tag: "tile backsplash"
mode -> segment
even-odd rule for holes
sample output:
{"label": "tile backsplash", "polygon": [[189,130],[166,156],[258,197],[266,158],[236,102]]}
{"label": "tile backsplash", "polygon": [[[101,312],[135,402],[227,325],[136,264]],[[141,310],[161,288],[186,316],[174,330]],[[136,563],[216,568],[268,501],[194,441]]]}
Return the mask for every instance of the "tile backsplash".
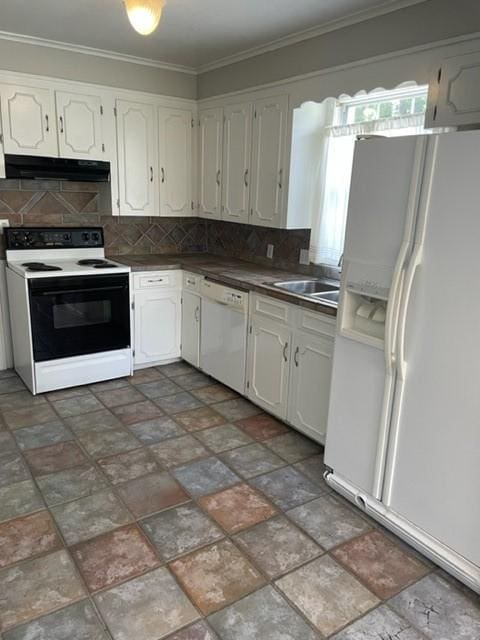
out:
{"label": "tile backsplash", "polygon": [[[103,226],[105,235],[106,251],[109,255],[120,254],[166,254],[204,252],[251,261],[267,266],[312,275],[329,275],[335,277],[336,269],[329,272],[324,267],[299,265],[300,250],[309,248],[310,230],[281,230],[228,222],[207,220],[191,217],[170,218],[121,216],[111,216],[110,186],[106,183],[66,182],[56,181],[0,179],[0,219],[8,219],[11,226]],[[274,245],[273,259],[266,258],[267,244]]]}

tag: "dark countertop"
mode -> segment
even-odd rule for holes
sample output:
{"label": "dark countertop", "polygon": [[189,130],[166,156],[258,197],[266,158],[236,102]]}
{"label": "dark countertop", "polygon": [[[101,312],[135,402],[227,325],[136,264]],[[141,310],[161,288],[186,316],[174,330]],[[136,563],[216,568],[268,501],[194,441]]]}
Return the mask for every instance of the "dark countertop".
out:
{"label": "dark countertop", "polygon": [[265,268],[257,264],[233,258],[227,258],[203,253],[201,254],[187,254],[165,255],[160,254],[136,255],[109,255],[111,259],[131,267],[132,272],[155,270],[182,269],[203,275],[211,280],[246,291],[254,291],[268,295],[284,301],[330,315],[336,316],[337,307],[303,296],[273,287],[269,283],[285,280],[293,280],[306,279],[310,277],[301,274],[282,270]]}

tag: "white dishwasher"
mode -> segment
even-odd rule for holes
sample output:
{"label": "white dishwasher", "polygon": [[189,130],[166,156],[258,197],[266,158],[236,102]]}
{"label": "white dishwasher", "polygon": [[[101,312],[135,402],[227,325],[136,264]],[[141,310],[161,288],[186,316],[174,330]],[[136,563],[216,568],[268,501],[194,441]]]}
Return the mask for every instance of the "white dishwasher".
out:
{"label": "white dishwasher", "polygon": [[248,293],[204,279],[201,283],[202,306],[200,365],[203,371],[241,394],[245,394],[247,332],[248,318]]}

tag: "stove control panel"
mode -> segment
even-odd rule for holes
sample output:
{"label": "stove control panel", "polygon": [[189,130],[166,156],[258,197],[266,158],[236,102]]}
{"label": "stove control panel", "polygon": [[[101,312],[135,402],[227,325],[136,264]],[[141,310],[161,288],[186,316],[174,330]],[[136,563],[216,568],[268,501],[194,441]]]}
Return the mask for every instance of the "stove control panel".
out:
{"label": "stove control panel", "polygon": [[45,228],[37,228],[9,227],[4,229],[6,241],[6,248],[11,250],[34,249],[70,248],[99,247],[104,247],[103,229],[101,227],[83,228],[76,228],[72,227],[58,228],[49,227]]}

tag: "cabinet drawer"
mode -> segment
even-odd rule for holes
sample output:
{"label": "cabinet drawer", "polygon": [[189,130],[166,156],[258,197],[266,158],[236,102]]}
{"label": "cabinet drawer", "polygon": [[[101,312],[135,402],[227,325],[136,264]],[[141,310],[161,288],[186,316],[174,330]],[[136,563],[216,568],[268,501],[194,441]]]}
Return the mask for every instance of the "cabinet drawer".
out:
{"label": "cabinet drawer", "polygon": [[180,287],[181,281],[181,271],[152,271],[148,272],[144,272],[134,275],[134,290],[141,290],[155,288],[161,288],[163,289]]}
{"label": "cabinet drawer", "polygon": [[253,316],[265,317],[277,320],[286,324],[291,323],[294,317],[294,308],[290,305],[274,298],[253,294],[251,302],[251,308]]}
{"label": "cabinet drawer", "polygon": [[317,335],[322,335],[330,337],[334,337],[335,331],[336,320],[322,313],[305,310],[301,310],[299,317],[299,322],[298,327],[303,330],[305,330]]}
{"label": "cabinet drawer", "polygon": [[197,274],[185,271],[183,274],[183,289],[198,293],[200,292],[200,284],[204,277],[204,276]]}

